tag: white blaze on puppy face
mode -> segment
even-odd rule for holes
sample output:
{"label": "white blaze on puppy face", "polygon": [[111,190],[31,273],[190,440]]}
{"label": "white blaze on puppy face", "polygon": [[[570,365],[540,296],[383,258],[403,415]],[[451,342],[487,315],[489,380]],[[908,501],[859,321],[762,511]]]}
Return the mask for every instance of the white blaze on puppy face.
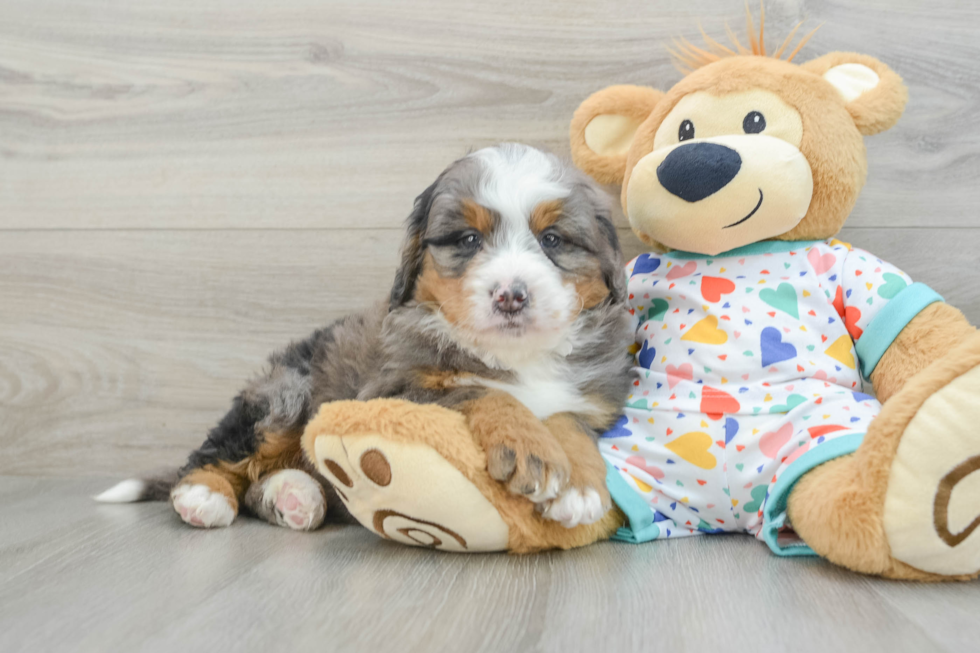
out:
{"label": "white blaze on puppy face", "polygon": [[[554,350],[565,340],[580,303],[575,287],[563,279],[561,270],[548,258],[531,227],[531,217],[537,206],[569,196],[570,188],[561,181],[561,170],[554,158],[537,150],[520,146],[504,146],[479,151],[471,156],[480,160],[483,171],[474,199],[478,204],[491,210],[498,218],[491,233],[486,237],[482,250],[474,257],[464,276],[464,285],[469,299],[471,324],[479,344],[492,352],[517,348],[531,351]],[[494,310],[492,298],[495,291],[514,287],[526,288],[528,304],[517,316],[508,316]]]}

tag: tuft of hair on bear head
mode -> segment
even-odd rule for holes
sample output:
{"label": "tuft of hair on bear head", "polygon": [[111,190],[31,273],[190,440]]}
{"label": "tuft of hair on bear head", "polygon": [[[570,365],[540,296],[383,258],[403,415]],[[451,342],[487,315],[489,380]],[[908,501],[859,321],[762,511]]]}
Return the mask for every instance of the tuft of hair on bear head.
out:
{"label": "tuft of hair on bear head", "polygon": [[[804,21],[798,22],[772,55],[768,55],[765,44],[765,4],[760,0],[760,12],[758,36],[751,11],[746,2],[747,33],[749,42],[745,47],[726,22],[726,31],[733,47],[729,47],[708,35],[699,23],[699,28],[706,47],[698,47],[682,36],[674,40],[674,47],[666,48],[673,58],[675,67],[681,72],[686,75],[697,69],[727,57],[744,55],[769,56],[777,60],[782,59],[784,53],[798,32]],[[784,60],[790,63],[820,27],[819,25],[803,37]]]}

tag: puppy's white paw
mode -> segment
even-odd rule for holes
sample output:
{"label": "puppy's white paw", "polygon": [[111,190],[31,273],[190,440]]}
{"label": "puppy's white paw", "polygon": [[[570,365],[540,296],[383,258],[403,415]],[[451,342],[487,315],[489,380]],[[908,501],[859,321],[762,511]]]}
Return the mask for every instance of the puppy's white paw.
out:
{"label": "puppy's white paw", "polygon": [[236,512],[228,500],[223,494],[213,491],[204,484],[182,484],[174,489],[171,494],[174,508],[180,515],[183,521],[191,525],[204,528],[223,527],[229,526],[235,518]]}
{"label": "puppy's white paw", "polygon": [[302,470],[284,470],[274,474],[265,481],[263,488],[263,504],[274,508],[275,521],[278,525],[297,530],[314,530],[322,524],[326,513],[326,501],[320,484]]}
{"label": "puppy's white paw", "polygon": [[567,528],[572,528],[579,525],[594,523],[602,518],[608,509],[598,491],[590,487],[584,488],[571,487],[565,490],[558,498],[541,505],[543,517],[560,523]]}

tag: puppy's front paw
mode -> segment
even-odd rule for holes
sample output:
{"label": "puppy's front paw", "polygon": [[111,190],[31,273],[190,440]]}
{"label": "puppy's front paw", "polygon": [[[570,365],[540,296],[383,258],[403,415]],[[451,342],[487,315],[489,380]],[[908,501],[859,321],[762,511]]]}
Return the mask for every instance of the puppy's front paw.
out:
{"label": "puppy's front paw", "polygon": [[572,528],[584,524],[591,524],[600,520],[611,508],[611,500],[606,492],[601,492],[591,487],[571,487],[562,492],[560,496],[550,501],[539,503],[537,507],[543,517],[560,523],[566,528]]}
{"label": "puppy's front paw", "polygon": [[556,498],[567,485],[570,475],[570,462],[556,441],[553,445],[546,440],[542,442],[535,442],[491,445],[487,450],[488,462],[488,470],[492,478],[507,485],[509,491],[526,497],[536,504]]}

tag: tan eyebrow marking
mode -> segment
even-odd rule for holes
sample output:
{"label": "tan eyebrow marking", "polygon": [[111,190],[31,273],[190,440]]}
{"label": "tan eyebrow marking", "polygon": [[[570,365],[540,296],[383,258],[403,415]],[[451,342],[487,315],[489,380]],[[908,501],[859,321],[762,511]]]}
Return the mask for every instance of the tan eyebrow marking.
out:
{"label": "tan eyebrow marking", "polygon": [[462,200],[462,214],[466,222],[473,228],[488,236],[491,232],[493,223],[493,216],[490,210],[478,204],[469,198]]}
{"label": "tan eyebrow marking", "polygon": [[554,224],[561,217],[563,208],[563,201],[556,199],[539,203],[531,212],[530,221],[530,227],[535,234],[538,234]]}

